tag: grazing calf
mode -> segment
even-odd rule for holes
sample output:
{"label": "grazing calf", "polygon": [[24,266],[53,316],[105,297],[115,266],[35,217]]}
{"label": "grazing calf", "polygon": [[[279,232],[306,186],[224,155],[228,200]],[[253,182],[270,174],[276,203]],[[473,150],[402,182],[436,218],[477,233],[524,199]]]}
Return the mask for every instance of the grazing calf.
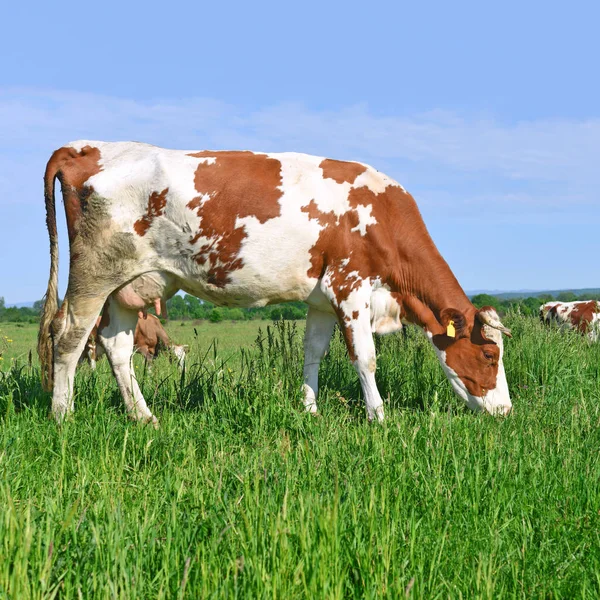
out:
{"label": "grazing calf", "polygon": [[[139,313],[134,335],[134,348],[149,362],[156,358],[162,350],[168,350],[176,357],[180,368],[184,368],[187,346],[173,344],[169,338],[159,319],[155,316],[144,311]],[[96,361],[105,354],[102,344],[98,337],[98,328],[101,322],[101,317],[97,318],[96,324],[89,336],[79,362],[87,360],[93,370],[96,366]]]}
{"label": "grazing calf", "polygon": [[[306,410],[316,412],[319,364],[327,349],[335,323],[339,324],[352,362],[358,373],[369,419],[384,419],[383,402],[375,381],[376,359],[372,332],[387,332],[400,328],[402,319],[424,329],[455,392],[473,409],[504,415],[512,408],[503,363],[503,333],[509,334],[492,308],[474,308],[428,234],[414,199],[398,183],[367,165],[293,153],[258,153],[246,151],[175,151],[133,142],[120,143],[77,141],[55,151],[45,171],[45,197],[51,261],[49,282],[38,341],[44,387],[53,390],[52,412],[59,421],[73,409],[73,378],[78,358],[103,306],[104,310],[98,332],[128,409],[138,420],[155,421],[141,393],[131,366],[137,311],[168,298],[180,289],[218,305],[255,307],[287,301],[306,301],[309,306],[306,327],[303,395]],[[56,177],[61,182],[71,253],[68,286],[64,302],[58,307],[58,252],[54,184]]]}
{"label": "grazing calf", "polygon": [[573,329],[588,337],[592,341],[598,341],[600,338],[600,302],[593,300],[588,301],[562,302],[549,302],[541,306],[539,312],[541,321],[547,324],[554,323],[564,329]]}

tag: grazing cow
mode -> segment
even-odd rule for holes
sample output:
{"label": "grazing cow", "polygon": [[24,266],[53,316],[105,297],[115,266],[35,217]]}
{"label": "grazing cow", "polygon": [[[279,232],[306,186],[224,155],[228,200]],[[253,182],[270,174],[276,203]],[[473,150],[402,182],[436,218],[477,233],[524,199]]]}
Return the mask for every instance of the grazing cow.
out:
{"label": "grazing cow", "polygon": [[[179,367],[183,369],[185,362],[185,357],[187,346],[172,344],[159,319],[155,315],[139,312],[134,334],[134,348],[145,357],[146,361],[150,362],[164,349],[169,350],[177,358]],[[92,330],[80,358],[80,362],[87,360],[95,370],[96,362],[105,352],[98,337],[98,328],[101,322],[101,317],[97,317],[96,324]]]}
{"label": "grazing cow", "polygon": [[[396,182],[367,165],[293,153],[268,154],[245,151],[174,151],[134,142],[117,143],[77,141],[55,151],[46,166],[45,197],[51,261],[49,282],[38,341],[44,387],[53,388],[52,411],[58,420],[73,409],[73,378],[78,358],[103,306],[104,310],[98,333],[129,411],[139,420],[155,421],[141,393],[131,366],[137,311],[172,296],[179,288],[217,305],[254,307],[287,301],[307,301],[309,308],[306,325],[303,396],[306,409],[315,413],[319,364],[327,349],[335,324],[339,324],[352,362],[359,376],[369,419],[384,419],[383,403],[375,381],[376,358],[373,334],[399,330],[403,319],[425,330],[454,390],[470,408],[505,414],[512,408],[503,363],[503,333],[510,335],[492,308],[475,309],[430,238],[413,197]],[[58,308],[57,285],[58,248],[54,185],[55,177],[61,182],[71,251],[68,287],[63,303]]]}
{"label": "grazing cow", "polygon": [[562,302],[555,301],[546,303],[539,308],[540,319],[546,324],[554,323],[564,329],[571,329],[576,330],[585,335],[592,341],[596,341],[600,339],[600,302],[593,300],[588,301]]}

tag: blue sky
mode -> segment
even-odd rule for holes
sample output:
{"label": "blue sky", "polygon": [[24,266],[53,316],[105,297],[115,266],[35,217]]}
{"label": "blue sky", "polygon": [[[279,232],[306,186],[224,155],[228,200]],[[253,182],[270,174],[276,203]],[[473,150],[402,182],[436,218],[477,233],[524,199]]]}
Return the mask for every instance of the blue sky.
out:
{"label": "blue sky", "polygon": [[[600,4],[591,2],[413,3],[296,2],[142,3],[106,1],[102,3],[12,3],[3,10],[4,27],[0,43],[0,294],[9,303],[39,299],[45,291],[49,265],[41,176],[52,150],[73,139],[139,140],[175,148],[243,148],[268,151],[297,151],[368,162],[401,182],[416,198],[434,240],[465,289],[543,289],[600,287],[599,251],[600,215],[600,83],[598,75]],[[64,227],[60,230],[62,290],[66,285],[68,245]]]}

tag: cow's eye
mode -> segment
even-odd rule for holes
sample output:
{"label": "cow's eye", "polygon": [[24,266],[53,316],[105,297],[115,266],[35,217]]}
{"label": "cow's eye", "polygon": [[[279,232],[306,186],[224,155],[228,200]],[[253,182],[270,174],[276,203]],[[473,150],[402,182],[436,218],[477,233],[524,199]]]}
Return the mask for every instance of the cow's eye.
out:
{"label": "cow's eye", "polygon": [[485,359],[490,361],[494,360],[494,357],[493,353],[487,351],[483,351],[483,352]]}

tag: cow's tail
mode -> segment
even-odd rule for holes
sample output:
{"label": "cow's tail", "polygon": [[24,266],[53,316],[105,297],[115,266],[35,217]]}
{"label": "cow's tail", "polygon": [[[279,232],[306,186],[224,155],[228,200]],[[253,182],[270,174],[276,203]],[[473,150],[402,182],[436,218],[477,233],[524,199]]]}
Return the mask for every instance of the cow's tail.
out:
{"label": "cow's tail", "polygon": [[58,310],[58,238],[56,220],[55,193],[55,179],[58,175],[60,167],[53,154],[47,165],[44,177],[44,189],[46,212],[46,220],[50,244],[50,271],[47,290],[41,316],[40,327],[38,337],[38,353],[41,365],[41,378],[43,388],[47,391],[52,391],[54,375],[53,369],[54,349],[52,331],[52,322]]}

